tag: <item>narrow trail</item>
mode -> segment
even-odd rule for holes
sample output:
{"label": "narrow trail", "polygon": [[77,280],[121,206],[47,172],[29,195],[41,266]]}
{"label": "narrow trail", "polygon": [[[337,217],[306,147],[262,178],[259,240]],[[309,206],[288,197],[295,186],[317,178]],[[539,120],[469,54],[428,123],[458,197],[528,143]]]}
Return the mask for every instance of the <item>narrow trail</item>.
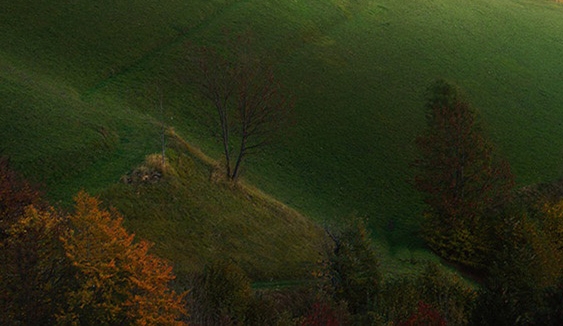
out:
{"label": "narrow trail", "polygon": [[254,282],[251,286],[253,290],[273,290],[288,289],[300,287],[305,286],[311,286],[320,284],[321,282],[320,280],[312,279],[302,279],[300,280],[284,280],[268,281]]}
{"label": "narrow trail", "polygon": [[[169,40],[165,40],[159,45],[148,51],[143,55],[129,64],[121,66],[118,70],[110,76],[97,82],[95,85],[87,89],[82,93],[81,98],[86,99],[94,95],[121,77],[139,69],[152,59],[183,43],[188,39],[207,27],[224,15],[251,1],[251,0],[236,0],[226,5],[218,8],[206,18],[185,31],[181,31],[175,36]],[[304,47],[327,35],[339,26],[354,18],[362,10],[357,8],[356,9],[343,15],[340,19],[336,19],[323,26],[318,26],[318,30],[323,32],[307,40],[300,36],[292,37],[288,38],[287,44],[284,48],[274,52],[271,58],[273,62],[279,62],[297,52]]]}
{"label": "narrow trail", "polygon": [[132,62],[119,68],[117,72],[106,78],[98,82],[93,86],[83,92],[81,98],[87,98],[92,96],[119,78],[142,67],[147,62],[172,48],[182,44],[185,40],[207,27],[226,13],[235,9],[239,6],[250,1],[251,0],[237,0],[239,1],[234,1],[225,6],[221,6],[206,18],[185,31],[179,33],[174,37],[164,42],[152,49],[148,51],[143,55]]}

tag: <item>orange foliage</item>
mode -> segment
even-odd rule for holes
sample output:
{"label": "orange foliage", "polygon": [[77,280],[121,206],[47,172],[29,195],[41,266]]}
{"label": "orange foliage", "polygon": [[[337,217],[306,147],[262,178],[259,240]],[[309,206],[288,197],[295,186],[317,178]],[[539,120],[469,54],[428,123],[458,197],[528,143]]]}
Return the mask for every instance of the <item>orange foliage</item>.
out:
{"label": "orange foliage", "polygon": [[0,324],[18,324],[31,325],[60,323],[64,324],[147,325],[185,325],[180,319],[186,314],[182,296],[169,289],[169,284],[174,278],[171,267],[166,261],[148,253],[151,246],[147,241],[134,242],[134,235],[127,232],[122,225],[123,218],[116,212],[100,209],[98,200],[81,191],[77,196],[75,213],[64,217],[42,201],[38,192],[9,168],[8,160],[0,158],[0,270]]}
{"label": "orange foliage", "polygon": [[68,294],[68,309],[59,316],[59,322],[82,323],[86,317],[89,323],[94,322],[104,324],[167,325],[185,325],[180,319],[185,313],[182,295],[177,294],[167,286],[174,278],[171,266],[164,260],[148,253],[151,244],[145,241],[134,243],[134,235],[127,232],[122,225],[123,218],[115,211],[100,210],[100,201],[82,191],[75,197],[76,209],[74,214],[69,215],[71,229],[62,238],[67,256],[77,270],[77,289]]}

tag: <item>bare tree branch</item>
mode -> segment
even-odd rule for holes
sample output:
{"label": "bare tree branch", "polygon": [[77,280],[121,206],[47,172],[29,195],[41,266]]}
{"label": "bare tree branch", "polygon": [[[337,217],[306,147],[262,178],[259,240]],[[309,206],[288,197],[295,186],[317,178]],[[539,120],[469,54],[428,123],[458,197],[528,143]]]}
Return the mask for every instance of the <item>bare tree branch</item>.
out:
{"label": "bare tree branch", "polygon": [[236,181],[240,174],[240,168],[246,157],[257,149],[262,148],[274,142],[276,133],[284,126],[294,104],[283,92],[283,88],[280,83],[276,81],[272,65],[267,64],[257,56],[252,54],[252,45],[251,38],[247,35],[239,35],[227,46],[231,53],[221,54],[211,47],[201,47],[196,54],[197,72],[195,77],[201,88],[201,93],[213,106],[220,129],[220,138],[224,152],[226,177]]}

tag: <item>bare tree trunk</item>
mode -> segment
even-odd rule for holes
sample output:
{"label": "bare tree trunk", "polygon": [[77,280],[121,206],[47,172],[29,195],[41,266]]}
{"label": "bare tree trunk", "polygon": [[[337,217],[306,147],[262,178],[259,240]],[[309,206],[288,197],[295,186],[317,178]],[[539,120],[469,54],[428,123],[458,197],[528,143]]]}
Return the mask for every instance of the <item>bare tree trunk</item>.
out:
{"label": "bare tree trunk", "polygon": [[221,137],[223,146],[223,150],[225,157],[225,162],[226,174],[228,178],[232,178],[231,172],[231,168],[230,157],[231,157],[229,141],[229,134],[228,115],[227,111],[226,104],[225,105],[218,100],[215,104],[216,104],[217,112],[219,116],[221,128]]}
{"label": "bare tree trunk", "polygon": [[225,173],[228,178],[235,181],[241,173],[241,167],[246,156],[254,149],[264,147],[273,139],[273,135],[279,130],[281,124],[286,118],[293,105],[282,92],[282,86],[275,81],[272,65],[261,62],[260,58],[252,55],[248,36],[243,35],[228,45],[233,56],[223,56],[213,49],[203,47],[199,51],[199,58],[195,58],[199,70],[194,75],[202,88],[202,94],[214,105],[218,120],[220,135],[218,135],[222,144],[225,163]]}
{"label": "bare tree trunk", "polygon": [[165,157],[165,150],[166,146],[165,131],[166,127],[165,126],[165,117],[164,113],[163,104],[162,94],[161,93],[160,99],[160,103],[161,123],[161,139],[162,159],[162,169],[166,168],[165,167],[166,162]]}
{"label": "bare tree trunk", "polygon": [[241,140],[240,150],[237,159],[233,172],[231,179],[233,180],[237,180],[239,173],[241,164],[245,155],[246,155],[246,136],[243,136]]}

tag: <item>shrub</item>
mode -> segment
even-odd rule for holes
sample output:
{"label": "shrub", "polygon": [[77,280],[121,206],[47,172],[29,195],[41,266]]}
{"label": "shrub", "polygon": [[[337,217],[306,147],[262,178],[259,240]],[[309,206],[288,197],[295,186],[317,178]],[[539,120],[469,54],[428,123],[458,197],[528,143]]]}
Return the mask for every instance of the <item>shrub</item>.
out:
{"label": "shrub", "polygon": [[334,241],[334,249],[329,259],[328,272],[334,293],[333,294],[335,302],[345,301],[349,310],[352,315],[363,315],[373,310],[378,300],[378,295],[380,290],[381,276],[379,269],[379,261],[371,242],[371,236],[365,225],[364,221],[360,219],[352,219],[349,224],[339,231],[329,233]]}
{"label": "shrub", "polygon": [[224,325],[243,324],[252,298],[252,294],[250,280],[243,270],[239,266],[232,262],[214,262],[205,267],[203,272],[199,275],[195,277],[191,294],[192,315],[191,320],[195,323],[201,325]]}
{"label": "shrub", "polygon": [[474,302],[476,298],[477,294],[468,284],[455,274],[446,272],[436,264],[429,264],[425,270],[419,277],[416,283],[422,295],[423,302],[427,303],[436,308],[448,325],[466,325],[470,320]]}
{"label": "shrub", "polygon": [[311,308],[310,312],[305,317],[305,318],[301,324],[301,326],[337,326],[341,325],[337,313],[329,304],[321,302],[315,302]]}
{"label": "shrub", "polygon": [[280,317],[277,311],[276,303],[275,303],[273,298],[269,296],[260,295],[255,293],[252,297],[249,303],[245,316],[245,325],[252,326],[272,325],[276,325]]}
{"label": "shrub", "polygon": [[381,298],[379,313],[385,321],[397,323],[412,320],[419,320],[427,313],[431,315],[437,313],[441,318],[431,320],[438,321],[442,319],[449,325],[467,325],[470,320],[476,295],[475,291],[466,284],[456,275],[445,272],[437,264],[429,264],[419,276],[402,278],[386,283]]}
{"label": "shrub", "polygon": [[416,313],[414,313],[405,321],[397,323],[397,326],[418,326],[422,325],[427,326],[446,326],[447,324],[444,318],[440,314],[437,310],[422,301],[419,301]]}

